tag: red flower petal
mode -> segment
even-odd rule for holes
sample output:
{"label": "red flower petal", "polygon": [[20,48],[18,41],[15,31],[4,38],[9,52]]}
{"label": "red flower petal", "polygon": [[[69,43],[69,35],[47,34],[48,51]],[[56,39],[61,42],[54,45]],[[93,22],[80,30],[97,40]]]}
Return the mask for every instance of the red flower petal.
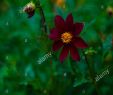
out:
{"label": "red flower petal", "polygon": [[58,40],[60,41],[55,41],[53,44],[53,48],[52,46],[53,51],[56,51],[62,47],[63,45],[62,41]]}
{"label": "red flower petal", "polygon": [[55,18],[55,22],[56,28],[63,30],[64,30],[65,26],[65,24],[64,19],[60,16],[57,15]]}
{"label": "red flower petal", "polygon": [[73,60],[78,61],[80,60],[80,57],[78,52],[76,48],[74,47],[70,47],[70,53]]}
{"label": "red flower petal", "polygon": [[71,24],[73,24],[73,18],[72,14],[69,14],[66,19],[66,23]]}
{"label": "red flower petal", "polygon": [[55,28],[54,28],[51,30],[51,34],[50,32],[49,38],[53,40],[57,40],[60,36],[59,35],[59,31]]}
{"label": "red flower petal", "polygon": [[75,23],[74,28],[75,35],[79,35],[82,30],[84,26],[84,24],[82,23]]}
{"label": "red flower petal", "polygon": [[72,14],[69,14],[66,19],[66,28],[68,28],[68,30],[66,31],[72,30],[73,26],[73,18]]}
{"label": "red flower petal", "polygon": [[74,41],[73,40],[74,44],[75,47],[83,49],[88,47],[88,46],[84,41],[84,40],[79,37],[76,37]]}
{"label": "red flower petal", "polygon": [[69,47],[68,46],[64,46],[61,52],[60,57],[60,62],[63,62],[64,60],[68,55],[69,51]]}

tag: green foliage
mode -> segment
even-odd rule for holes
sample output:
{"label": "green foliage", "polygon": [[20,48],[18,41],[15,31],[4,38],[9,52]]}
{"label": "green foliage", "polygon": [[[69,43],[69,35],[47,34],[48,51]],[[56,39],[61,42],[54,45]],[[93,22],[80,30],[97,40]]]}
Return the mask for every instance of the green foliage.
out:
{"label": "green foliage", "polygon": [[[57,6],[54,0],[40,0],[40,3],[43,9],[46,21],[47,29],[47,33],[44,33],[41,18],[42,18],[38,7],[36,10],[35,14],[32,18],[28,19],[26,14],[22,12],[22,8],[31,1],[29,0],[1,0],[0,3],[0,95],[76,95],[74,94],[81,95],[97,95],[96,92],[94,83],[92,81],[88,66],[87,66],[85,58],[83,53],[81,50],[79,51],[81,58],[80,62],[75,62],[69,57],[65,60],[63,64],[60,63],[59,58],[60,51],[58,52],[52,52],[52,57],[49,57],[44,61],[40,64],[38,64],[38,60],[50,52],[52,47],[52,41],[48,38],[47,34],[49,34],[51,29],[54,27],[54,18],[56,14],[61,15],[64,19],[71,11],[75,22],[84,22],[85,24],[84,29],[80,35],[88,44],[89,48],[84,51],[91,69],[92,71],[92,75],[96,76],[96,74],[99,74],[108,68],[109,74],[105,76],[96,83],[98,87],[99,95],[112,95],[113,83],[113,70],[112,66],[113,60],[113,14],[109,16],[109,12],[107,10],[108,7],[111,6],[113,7],[113,0],[65,0],[64,6],[61,5]],[[36,4],[36,0],[31,0],[34,1]]]}

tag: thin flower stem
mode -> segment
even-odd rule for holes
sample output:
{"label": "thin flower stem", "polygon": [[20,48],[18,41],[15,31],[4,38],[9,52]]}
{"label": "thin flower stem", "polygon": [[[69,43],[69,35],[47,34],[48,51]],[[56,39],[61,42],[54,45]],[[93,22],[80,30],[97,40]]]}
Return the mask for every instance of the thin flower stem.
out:
{"label": "thin flower stem", "polygon": [[70,63],[72,70],[73,73],[71,74],[75,75],[75,71],[76,72],[74,67],[71,61]]}
{"label": "thin flower stem", "polygon": [[99,95],[98,87],[96,81],[95,80],[95,76],[93,71],[92,68],[91,68],[89,63],[88,62],[88,61],[87,57],[83,51],[83,54],[85,58],[86,64],[87,64],[90,76],[95,87],[96,93],[98,95]]}
{"label": "thin flower stem", "polygon": [[36,5],[36,6],[39,10],[41,17],[41,22],[42,28],[45,33],[47,33],[47,27],[45,17],[43,10],[40,3],[40,0],[37,0]]}
{"label": "thin flower stem", "polygon": [[71,69],[73,75],[75,75],[76,70],[75,69],[73,63],[69,61],[71,60],[69,56],[68,58],[68,62],[69,66]]}

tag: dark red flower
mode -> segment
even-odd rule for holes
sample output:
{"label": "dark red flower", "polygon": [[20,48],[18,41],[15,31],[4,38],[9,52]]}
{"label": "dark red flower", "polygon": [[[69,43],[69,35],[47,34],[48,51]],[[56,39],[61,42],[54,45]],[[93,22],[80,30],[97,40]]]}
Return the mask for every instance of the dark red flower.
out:
{"label": "dark red flower", "polygon": [[54,50],[52,51],[56,51],[59,50],[62,46],[62,50],[60,56],[60,60],[62,63],[64,59],[68,56],[68,55],[70,51],[70,54],[72,58],[72,59],[77,61],[81,59],[80,58],[79,54],[77,50],[79,48],[83,49],[88,47],[88,46],[81,37],[78,36],[82,30],[84,26],[84,24],[82,23],[74,23],[73,20],[72,14],[69,14],[66,19],[64,22],[64,20],[61,16],[57,15],[55,18],[55,28],[52,29],[50,34],[49,37],[51,39],[54,41],[52,49]]}
{"label": "dark red flower", "polygon": [[32,17],[34,15],[35,11],[35,4],[32,2],[28,3],[24,8],[23,11],[27,13],[28,14],[28,18]]}

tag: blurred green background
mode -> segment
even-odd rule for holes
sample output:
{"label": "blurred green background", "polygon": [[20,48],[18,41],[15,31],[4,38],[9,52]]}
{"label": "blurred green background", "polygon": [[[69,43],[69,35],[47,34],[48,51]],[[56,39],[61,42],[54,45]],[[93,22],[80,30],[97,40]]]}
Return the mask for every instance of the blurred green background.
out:
{"label": "blurred green background", "polygon": [[[31,1],[29,0],[0,0],[0,95],[97,95],[95,85],[91,82],[91,78],[89,73],[89,69],[85,61],[84,56],[80,50],[81,59],[80,62],[76,62],[69,58],[66,59],[63,64],[60,63],[59,58],[59,52],[54,53],[40,64],[38,62],[40,58],[51,52],[52,42],[47,36],[47,34],[42,31],[41,22],[41,18],[40,13],[37,7],[35,14],[32,18],[28,19],[26,14],[21,12],[22,8]],[[72,13],[74,18],[74,22],[85,22],[85,27],[80,36],[89,44],[89,48],[85,50],[86,56],[87,54],[87,59],[91,69],[94,76],[102,74],[105,70],[109,69],[109,74],[106,75],[97,82],[98,89],[99,95],[113,95],[113,65],[112,67],[113,61],[113,0],[40,0],[40,2],[44,12],[46,20],[46,23],[48,27],[48,34],[50,33],[50,29],[54,27],[54,18],[56,14],[61,15],[64,19],[70,13]],[[36,2],[36,0],[33,1]]]}

